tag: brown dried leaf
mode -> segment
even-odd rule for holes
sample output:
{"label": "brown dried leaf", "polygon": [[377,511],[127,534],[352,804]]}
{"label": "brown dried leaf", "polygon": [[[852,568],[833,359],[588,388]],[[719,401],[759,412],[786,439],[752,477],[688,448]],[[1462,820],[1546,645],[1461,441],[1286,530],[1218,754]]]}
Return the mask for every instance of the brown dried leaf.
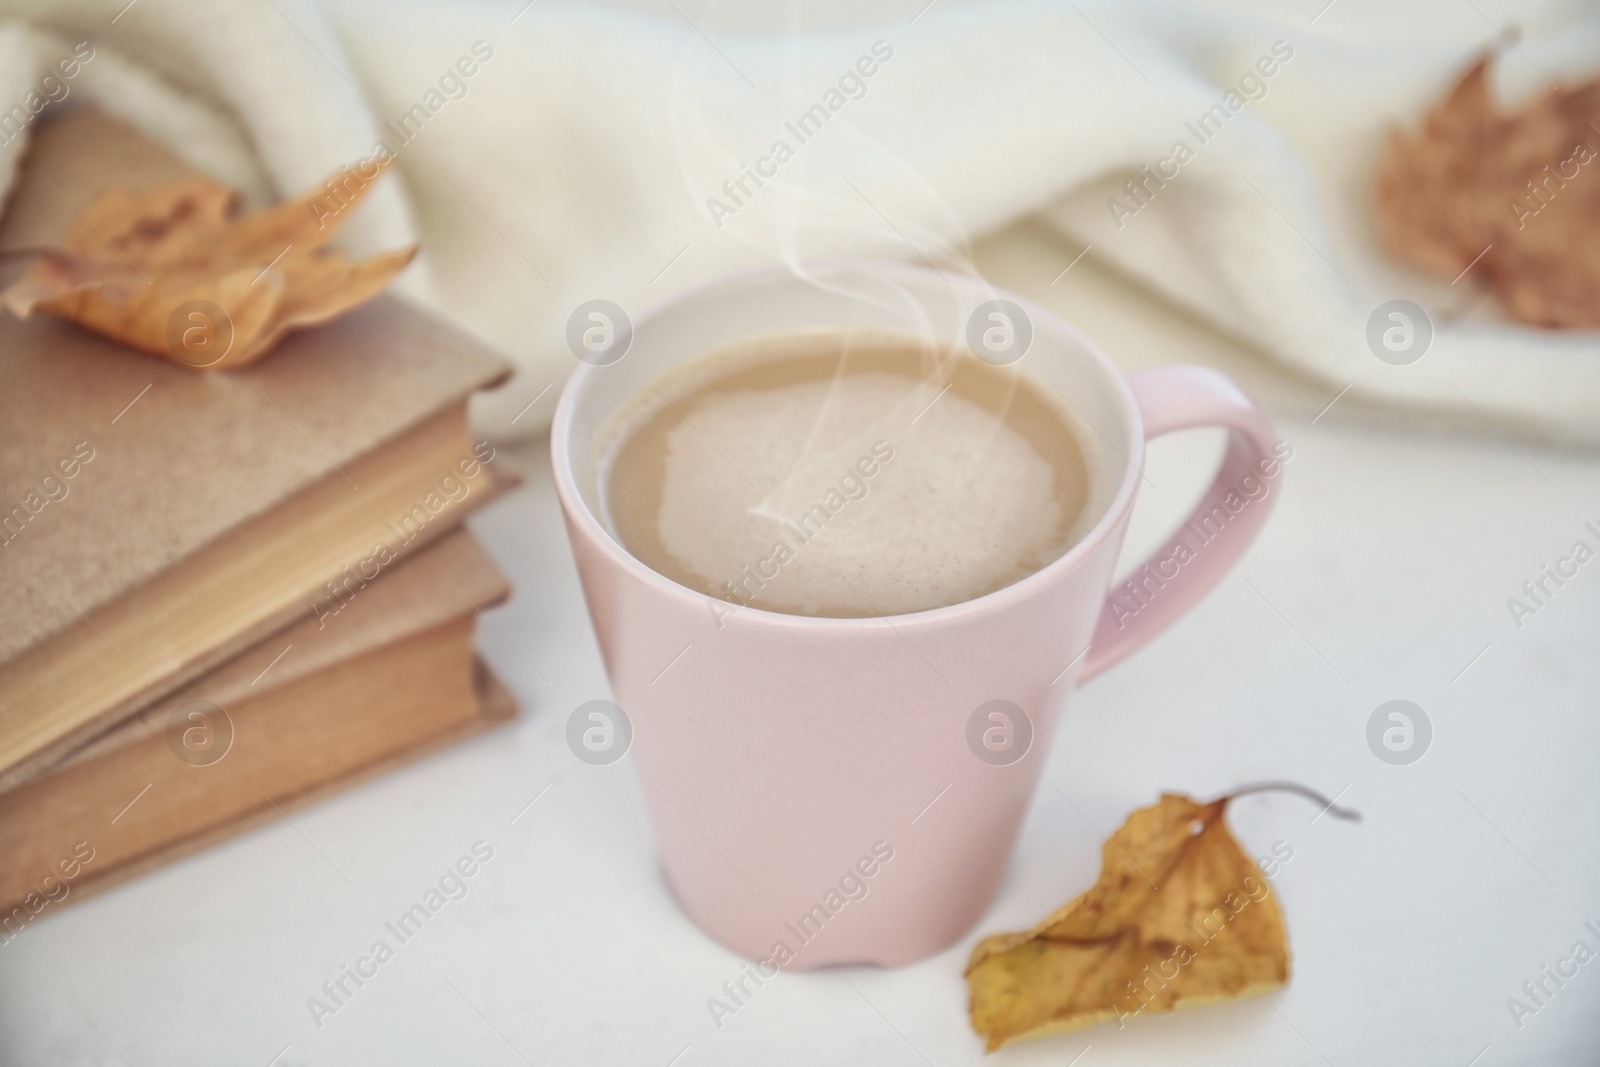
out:
{"label": "brown dried leaf", "polygon": [[[5,305],[21,319],[37,310],[61,316],[129,345],[200,370],[247,366],[265,356],[289,331],[326,322],[376,296],[415,255],[415,246],[352,263],[325,247],[378,178],[363,179],[346,168],[327,185],[296,199],[244,217],[233,217],[236,192],[208,179],[187,179],[134,195],[116,187],[99,196],[74,224],[61,249],[46,250],[24,276],[0,293]],[[337,183],[338,201],[327,191]]]}
{"label": "brown dried leaf", "polygon": [[1134,812],[1102,847],[1102,871],[1096,885],[1029,931],[991,936],[976,944],[967,968],[972,1026],[985,1037],[990,1051],[1018,1037],[1081,1028],[1100,1021],[1236,997],[1284,985],[1289,978],[1289,955],[1282,913],[1261,870],[1230,835],[1223,818],[1229,797],[1202,804],[1180,795],[1166,793],[1156,805]]}
{"label": "brown dried leaf", "polygon": [[1499,111],[1488,87],[1489,55],[1468,70],[1445,99],[1425,116],[1417,132],[1391,131],[1388,156],[1377,172],[1375,194],[1381,238],[1393,256],[1452,281],[1470,267],[1517,321],[1546,328],[1590,328],[1600,326],[1600,248],[1591,240],[1600,220],[1600,79],[1548,90],[1513,112]]}

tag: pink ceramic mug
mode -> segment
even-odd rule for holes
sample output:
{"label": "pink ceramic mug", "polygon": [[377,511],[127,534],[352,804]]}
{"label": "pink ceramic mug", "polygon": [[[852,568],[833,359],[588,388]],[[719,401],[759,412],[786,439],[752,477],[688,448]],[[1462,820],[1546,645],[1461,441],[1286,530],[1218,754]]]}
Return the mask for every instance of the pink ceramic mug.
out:
{"label": "pink ceramic mug", "polygon": [[[1230,380],[1206,368],[1168,367],[1125,379],[1087,337],[1049,313],[975,279],[889,264],[849,263],[755,272],[715,283],[658,306],[634,325],[631,345],[616,362],[585,361],[561,396],[552,432],[555,483],[614,696],[632,722],[632,753],[658,836],[664,873],[686,913],[716,940],[770,968],[853,963],[907,964],[949,945],[975,924],[997,890],[1043,765],[1059,713],[1075,683],[1117,662],[1177,618],[1213,585],[1254,538],[1274,501],[1279,467],[1270,422]],[[1006,326],[1022,371],[1058,388],[1100,436],[1109,502],[1093,530],[1060,559],[1009,587],[961,604],[888,618],[812,618],[739,607],[676,584],[636,560],[605,524],[597,436],[618,407],[670,367],[752,334],[820,327],[877,327],[950,341],[979,338],[972,321]],[[1146,438],[1199,425],[1227,427],[1231,439],[1217,478],[1189,521],[1125,583],[1108,592],[1139,484]]]}

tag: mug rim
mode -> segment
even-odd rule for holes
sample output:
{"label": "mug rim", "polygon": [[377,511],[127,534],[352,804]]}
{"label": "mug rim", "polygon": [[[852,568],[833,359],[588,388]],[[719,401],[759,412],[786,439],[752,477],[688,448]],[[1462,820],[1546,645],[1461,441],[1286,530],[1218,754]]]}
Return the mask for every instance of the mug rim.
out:
{"label": "mug rim", "polygon": [[[680,600],[691,599],[727,604],[730,616],[753,613],[756,622],[781,627],[875,630],[900,624],[929,625],[968,615],[1001,611],[1028,599],[1082,564],[1104,545],[1132,508],[1145,446],[1142,415],[1126,377],[1096,343],[1073,324],[1022,296],[992,285],[978,275],[959,275],[963,279],[987,286],[998,296],[1018,302],[1035,321],[1045,320],[1078,344],[1111,383],[1127,414],[1131,440],[1125,442],[1128,470],[1119,489],[1096,524],[1068,550],[1047,565],[1000,589],[957,603],[912,612],[855,617],[815,616],[780,612],[724,600],[676,582],[643,563],[612,534],[588,506],[577,487],[571,461],[570,441],[574,409],[587,384],[605,367],[581,361],[562,388],[551,426],[551,451],[555,488],[564,514],[623,571],[656,590]],[[795,265],[779,264],[725,274],[650,304],[634,322],[634,332],[670,307],[728,284],[778,274],[800,275]],[[866,269],[894,272],[950,282],[941,272],[896,261],[848,259],[810,261],[798,264],[799,270]],[[1105,438],[1105,434],[1091,424],[1089,428]]]}

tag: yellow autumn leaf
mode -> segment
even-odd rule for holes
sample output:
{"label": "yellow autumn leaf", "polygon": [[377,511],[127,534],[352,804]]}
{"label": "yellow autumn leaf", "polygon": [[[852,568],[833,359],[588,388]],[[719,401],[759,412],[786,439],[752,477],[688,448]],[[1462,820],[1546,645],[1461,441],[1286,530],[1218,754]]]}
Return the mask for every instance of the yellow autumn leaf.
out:
{"label": "yellow autumn leaf", "polygon": [[990,936],[975,945],[967,970],[972,1024],[991,1050],[1022,1036],[1076,1029],[1099,1022],[1262,992],[1286,983],[1291,970],[1283,914],[1265,876],[1229,832],[1223,817],[1230,797],[1203,804],[1177,794],[1165,794],[1156,805],[1136,811],[1104,844],[1098,883],[1030,931]]}
{"label": "yellow autumn leaf", "polygon": [[414,256],[415,246],[352,263],[325,247],[382,173],[376,169],[369,179],[347,169],[300,198],[248,215],[235,218],[236,192],[209,179],[187,179],[135,194],[116,187],[100,195],[75,221],[61,249],[44,249],[30,270],[0,294],[6,306],[21,319],[38,310],[65,317],[123,343],[199,370],[247,366],[265,356],[289,331],[324,323],[377,295]]}

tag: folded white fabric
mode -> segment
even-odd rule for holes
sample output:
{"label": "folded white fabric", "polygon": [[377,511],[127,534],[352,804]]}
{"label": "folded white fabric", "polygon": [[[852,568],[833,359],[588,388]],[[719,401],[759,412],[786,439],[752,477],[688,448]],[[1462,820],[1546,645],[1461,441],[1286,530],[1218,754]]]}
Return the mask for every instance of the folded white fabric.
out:
{"label": "folded white fabric", "polygon": [[[1487,309],[1447,322],[1468,301],[1471,273],[1453,286],[1397,267],[1378,251],[1369,190],[1388,127],[1414,121],[1497,32],[1504,11],[1430,0],[1375,15],[1363,4],[1069,0],[873,5],[828,30],[764,27],[672,0],[636,10],[518,1],[417,5],[358,0],[67,1],[38,10],[26,0],[0,0],[0,179],[9,182],[33,115],[30,98],[92,101],[260,199],[298,193],[374,150],[394,155],[391,179],[356,215],[345,242],[356,253],[420,239],[425,253],[404,287],[519,361],[517,381],[476,413],[485,430],[505,434],[543,427],[574,357],[566,346],[566,320],[581,302],[604,297],[635,315],[678,290],[731,271],[776,263],[857,256],[927,261],[960,270],[972,239],[1034,213],[1161,292],[1328,385],[1402,404],[1475,411],[1502,428],[1575,443],[1600,443],[1600,334],[1537,331],[1498,321]],[[1575,1],[1518,4],[1523,40],[1508,49],[1497,79],[1507,100],[1592,72],[1600,19]],[[1375,356],[1367,337],[1374,311],[1392,299],[1411,299],[1432,313],[1433,341],[1421,360],[1398,366]],[[56,64],[83,40],[95,51],[69,80]],[[40,90],[51,71],[63,88]]]}

